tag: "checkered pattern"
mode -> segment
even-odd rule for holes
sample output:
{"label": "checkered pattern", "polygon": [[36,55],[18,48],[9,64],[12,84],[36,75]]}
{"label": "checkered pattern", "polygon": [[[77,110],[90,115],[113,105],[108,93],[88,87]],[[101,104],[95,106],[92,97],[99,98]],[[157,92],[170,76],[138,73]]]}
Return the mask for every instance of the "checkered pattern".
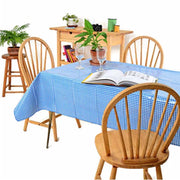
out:
{"label": "checkered pattern", "polygon": [[[46,110],[51,111],[72,117],[89,122],[101,125],[101,121],[104,110],[107,105],[112,98],[126,87],[120,87],[100,85],[89,84],[85,84],[81,83],[89,74],[95,72],[100,66],[91,66],[88,60],[82,61],[83,70],[78,70],[74,68],[79,64],[74,63],[41,72],[36,78],[26,92],[14,110],[14,114],[17,121],[23,120],[31,116],[35,113],[41,110]],[[180,72],[165,70],[156,68],[152,68],[124,63],[115,62],[107,61],[103,68],[106,69],[118,69],[124,72],[131,70],[139,71],[147,74],[152,75],[158,78],[158,82],[168,85],[180,94]],[[146,92],[143,96],[143,105],[145,112],[142,117],[145,122],[150,112],[150,108],[148,108],[152,106],[152,100],[153,94],[150,92]],[[131,120],[136,115],[138,106],[138,94],[133,94],[129,100],[131,114],[130,116]],[[158,96],[159,99],[157,105],[159,106],[159,110],[155,113],[157,117],[161,114],[164,103],[163,93]],[[120,116],[123,128],[126,128],[124,106],[123,104],[119,104],[118,107],[120,111],[121,116]],[[111,128],[116,128],[116,124],[113,113],[107,125]],[[173,144],[180,145],[180,129],[173,140]],[[170,110],[173,103],[173,99],[169,104]]]}

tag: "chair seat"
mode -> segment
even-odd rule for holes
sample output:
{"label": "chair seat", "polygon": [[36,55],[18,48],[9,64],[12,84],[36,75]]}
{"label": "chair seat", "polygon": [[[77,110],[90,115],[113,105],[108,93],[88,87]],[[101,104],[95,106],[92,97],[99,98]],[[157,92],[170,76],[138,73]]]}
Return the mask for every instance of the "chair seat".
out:
{"label": "chair seat", "polygon": [[[107,162],[117,167],[128,168],[142,168],[147,167],[147,168],[156,166],[162,164],[167,160],[169,155],[168,149],[165,153],[160,150],[155,158],[142,158],[141,155],[143,150],[142,146],[145,141],[147,130],[141,130],[141,135],[140,140],[141,138],[140,147],[140,155],[139,153],[140,158],[129,159],[125,160],[122,155],[121,144],[119,138],[116,138],[120,135],[118,134],[118,130],[110,130],[112,131],[108,131],[108,135],[110,148],[110,156],[107,156],[105,151],[102,133],[98,134],[95,139],[95,142],[97,150],[102,159]],[[128,134],[127,130],[122,130],[124,141],[128,144],[126,145],[127,151],[127,155],[129,158],[130,151],[128,142]],[[137,130],[132,130],[132,141],[135,142],[137,136]],[[152,138],[155,133],[151,131],[149,141],[152,141],[153,138]],[[147,149],[147,153],[150,147],[148,145]],[[135,149],[135,143],[133,145],[133,149]],[[159,137],[158,135],[157,140],[160,139],[160,135]],[[163,146],[163,142],[161,146]]]}

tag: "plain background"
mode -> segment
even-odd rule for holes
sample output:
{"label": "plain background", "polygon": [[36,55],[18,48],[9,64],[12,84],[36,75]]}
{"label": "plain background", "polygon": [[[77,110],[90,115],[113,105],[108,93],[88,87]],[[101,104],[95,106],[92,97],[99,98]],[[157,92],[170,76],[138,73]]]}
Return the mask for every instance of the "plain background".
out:
{"label": "plain background", "polygon": [[[67,23],[61,19],[66,13],[75,14],[82,19],[87,18],[93,23],[97,23],[101,24],[106,28],[108,18],[117,18],[117,22],[120,26],[120,29],[133,30],[133,34],[126,36],[126,43],[134,37],[140,35],[148,35],[153,37],[159,41],[164,51],[164,69],[180,71],[180,55],[179,51],[180,31],[179,21],[180,13],[178,0],[153,0],[149,1],[145,0],[120,0],[102,1],[93,0],[89,1],[71,0],[67,1],[53,0],[49,1],[39,0],[0,0],[1,11],[0,12],[0,29],[10,29],[17,25],[21,25],[30,22],[30,26],[27,30],[30,36],[36,36],[42,38],[48,43],[52,50],[56,61],[56,32],[48,29],[51,27],[63,26]],[[82,128],[78,129],[74,119],[63,116],[57,119],[58,133],[60,139],[57,143],[53,141],[53,136],[51,136],[49,149],[45,149],[47,129],[36,127],[30,125],[27,132],[22,131],[24,122],[17,122],[14,117],[13,112],[16,105],[22,96],[22,94],[8,94],[5,98],[0,97],[0,179],[5,180],[39,180],[76,179],[78,180],[93,179],[95,174],[99,158],[94,145],[94,138],[101,130],[100,126],[82,122]],[[180,158],[180,149],[176,146],[170,146],[170,156],[169,160],[162,168],[164,179],[178,179],[179,171],[178,163]],[[118,169],[117,179],[142,179],[142,170],[128,170]],[[1,60],[0,67],[0,91],[2,91],[2,87],[4,68],[4,60]],[[118,47],[112,47],[112,59],[118,62]],[[110,166],[106,165],[103,172],[103,179],[108,179],[110,172]],[[0,47],[0,55],[6,53],[7,46]],[[36,114],[37,118],[47,115],[45,111]],[[153,178],[155,175],[154,170],[152,170]]]}

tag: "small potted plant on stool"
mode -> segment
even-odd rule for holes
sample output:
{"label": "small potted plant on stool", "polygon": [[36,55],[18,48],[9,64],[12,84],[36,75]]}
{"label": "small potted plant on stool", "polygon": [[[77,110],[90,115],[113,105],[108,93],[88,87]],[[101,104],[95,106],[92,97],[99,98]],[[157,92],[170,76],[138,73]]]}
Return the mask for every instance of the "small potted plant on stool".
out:
{"label": "small potted plant on stool", "polygon": [[17,45],[19,42],[20,44],[24,41],[23,40],[29,37],[28,33],[23,30],[29,26],[29,24],[25,24],[21,26],[16,25],[12,30],[0,30],[0,46],[3,46],[6,42],[9,46],[10,44],[10,47],[8,47],[8,54],[11,55],[17,56],[18,55],[19,47]]}

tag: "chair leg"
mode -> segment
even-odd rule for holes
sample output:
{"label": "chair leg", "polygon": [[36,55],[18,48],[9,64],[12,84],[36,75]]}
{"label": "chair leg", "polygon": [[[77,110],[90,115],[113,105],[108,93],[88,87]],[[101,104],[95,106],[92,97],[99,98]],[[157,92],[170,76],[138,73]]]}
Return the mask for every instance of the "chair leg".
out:
{"label": "chair leg", "polygon": [[80,120],[76,118],[75,117],[76,121],[76,122],[78,126],[78,128],[81,128]]}
{"label": "chair leg", "polygon": [[110,180],[114,180],[116,177],[117,167],[113,166],[111,172]]}
{"label": "chair leg", "polygon": [[29,123],[29,118],[25,120],[24,125],[24,129],[22,130],[27,131],[28,121]]}
{"label": "chair leg", "polygon": [[52,121],[52,118],[53,112],[50,112],[49,115],[49,123],[48,130],[47,143],[46,148],[48,148],[49,144],[50,133]]}
{"label": "chair leg", "polygon": [[148,180],[152,179],[151,175],[148,173],[148,169],[146,168],[144,169],[143,170],[144,180]]}
{"label": "chair leg", "polygon": [[100,177],[104,164],[104,160],[102,159],[100,159],[98,167],[96,172],[95,179],[96,180],[101,180],[101,175]]}
{"label": "chair leg", "polygon": [[[58,141],[57,132],[56,119],[54,111],[52,114],[52,126],[54,137],[54,141]],[[51,113],[50,111],[49,113]]]}
{"label": "chair leg", "polygon": [[147,169],[143,169],[143,174],[144,180],[146,180],[147,179],[146,172]]}
{"label": "chair leg", "polygon": [[158,180],[162,180],[163,179],[162,175],[161,166],[159,165],[160,166],[156,166],[156,172],[157,178]]}

